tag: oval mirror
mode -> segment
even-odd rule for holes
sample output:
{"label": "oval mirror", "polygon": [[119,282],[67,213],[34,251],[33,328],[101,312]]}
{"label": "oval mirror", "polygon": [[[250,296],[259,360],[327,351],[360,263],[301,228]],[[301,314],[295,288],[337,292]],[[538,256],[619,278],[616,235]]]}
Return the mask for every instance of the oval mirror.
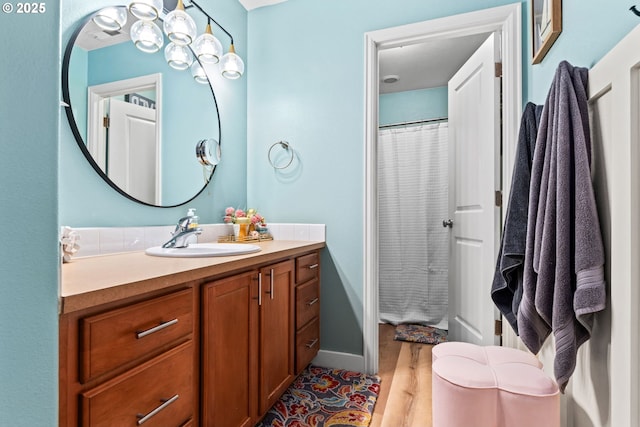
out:
{"label": "oval mirror", "polygon": [[[127,198],[146,205],[161,207],[175,207],[189,202],[204,190],[215,170],[215,165],[202,166],[196,151],[198,143],[203,140],[221,141],[220,122],[216,99],[211,84],[200,84],[189,70],[179,71],[172,68],[165,61],[163,48],[153,54],[142,52],[130,41],[129,30],[136,19],[126,11],[126,6],[116,6],[121,13],[126,12],[126,22],[121,29],[103,29],[93,21],[100,11],[87,17],[73,34],[65,51],[62,74],[63,95],[68,121],[79,147],[96,172],[112,187]],[[169,43],[165,37],[163,47]]]}

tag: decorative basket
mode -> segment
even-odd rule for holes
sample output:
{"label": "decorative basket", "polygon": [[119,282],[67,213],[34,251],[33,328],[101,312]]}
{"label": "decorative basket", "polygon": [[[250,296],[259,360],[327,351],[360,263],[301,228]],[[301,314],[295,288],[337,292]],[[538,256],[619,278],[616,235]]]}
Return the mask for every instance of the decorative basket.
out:
{"label": "decorative basket", "polygon": [[248,236],[241,240],[237,240],[234,235],[230,235],[220,236],[218,239],[218,243],[255,243],[263,241],[268,241],[273,240],[273,236],[268,233],[262,233],[257,237],[252,237]]}

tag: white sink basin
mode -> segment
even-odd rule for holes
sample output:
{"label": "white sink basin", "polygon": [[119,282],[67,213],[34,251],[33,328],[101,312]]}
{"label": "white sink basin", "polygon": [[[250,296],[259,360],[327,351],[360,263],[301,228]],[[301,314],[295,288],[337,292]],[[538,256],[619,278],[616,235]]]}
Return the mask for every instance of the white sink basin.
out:
{"label": "white sink basin", "polygon": [[217,243],[198,243],[192,244],[185,248],[165,248],[158,246],[149,248],[145,251],[147,255],[165,257],[207,257],[226,256],[246,254],[257,252],[261,250],[259,246],[251,244]]}

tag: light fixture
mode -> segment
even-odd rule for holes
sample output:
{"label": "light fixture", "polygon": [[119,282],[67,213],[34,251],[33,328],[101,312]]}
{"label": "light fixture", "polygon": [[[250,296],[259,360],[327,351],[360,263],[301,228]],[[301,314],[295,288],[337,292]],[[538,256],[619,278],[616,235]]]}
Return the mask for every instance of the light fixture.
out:
{"label": "light fixture", "polygon": [[129,5],[128,9],[132,15],[141,20],[152,21],[156,20],[159,16],[163,8],[163,0],[133,0]]}
{"label": "light fixture", "polygon": [[390,84],[398,82],[400,78],[399,77],[398,75],[384,75],[382,81],[384,82],[382,83]]}
{"label": "light fixture", "polygon": [[95,23],[101,28],[108,31],[118,31],[122,29],[126,23],[127,19],[127,13],[125,8],[116,6],[114,7],[107,7],[98,11],[92,19],[94,23]]}
{"label": "light fixture", "polygon": [[244,63],[240,57],[235,53],[235,49],[233,43],[231,43],[229,50],[222,58],[219,65],[221,70],[222,76],[228,79],[237,79],[243,75],[244,71]]}
{"label": "light fixture", "polygon": [[[194,54],[199,63],[191,69],[195,79],[201,83],[208,82],[203,80],[199,70],[205,64],[218,64],[222,76],[228,79],[237,79],[243,75],[245,67],[243,60],[235,51],[233,36],[193,0],[189,0],[186,8],[182,0],[177,0],[176,8],[163,18],[163,27],[164,33],[171,42],[165,47],[165,58],[171,67],[180,70],[187,70],[194,62]],[[131,38],[139,49],[151,53],[158,51],[164,45],[164,36],[158,27],[152,21],[158,18],[158,12],[162,10],[163,0],[131,0],[128,6],[130,13],[139,19],[131,28]],[[192,17],[184,9],[197,8],[207,19],[207,25],[204,32],[196,38],[196,25]],[[228,53],[222,55],[223,51],[221,42],[212,34],[211,21],[230,38],[230,47]]]}
{"label": "light fixture", "polygon": [[178,0],[176,8],[165,17],[163,27],[165,33],[172,42],[178,45],[189,45],[196,38],[196,25],[193,19],[185,12],[182,0]]}
{"label": "light fixture", "polygon": [[185,70],[190,67],[193,62],[193,56],[188,46],[179,45],[173,42],[171,42],[166,46],[165,51],[165,58],[168,64],[173,68],[177,70]]}
{"label": "light fixture", "polygon": [[134,23],[131,27],[130,35],[133,42],[138,49],[146,53],[154,53],[161,49],[164,43],[164,39],[161,30],[154,22],[139,20]]}
{"label": "light fixture", "polygon": [[214,64],[218,63],[222,54],[222,44],[213,34],[211,28],[210,21],[209,21],[204,33],[197,37],[193,45],[193,48],[196,55],[201,62],[209,64]]}
{"label": "light fixture", "polygon": [[208,84],[209,82],[207,75],[204,69],[197,60],[194,60],[190,68],[191,69],[191,73],[194,79],[197,83],[204,84]]}

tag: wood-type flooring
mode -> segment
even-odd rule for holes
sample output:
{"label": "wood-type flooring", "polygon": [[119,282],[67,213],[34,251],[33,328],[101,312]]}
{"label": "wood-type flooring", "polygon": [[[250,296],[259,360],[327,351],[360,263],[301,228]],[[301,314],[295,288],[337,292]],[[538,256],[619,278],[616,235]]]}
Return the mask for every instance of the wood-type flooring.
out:
{"label": "wood-type flooring", "polygon": [[381,387],[380,394],[375,407],[370,427],[432,427],[431,386],[431,355],[432,345],[418,344],[399,341],[394,341],[395,326],[381,323],[379,331],[379,370],[378,374],[381,378]]}

